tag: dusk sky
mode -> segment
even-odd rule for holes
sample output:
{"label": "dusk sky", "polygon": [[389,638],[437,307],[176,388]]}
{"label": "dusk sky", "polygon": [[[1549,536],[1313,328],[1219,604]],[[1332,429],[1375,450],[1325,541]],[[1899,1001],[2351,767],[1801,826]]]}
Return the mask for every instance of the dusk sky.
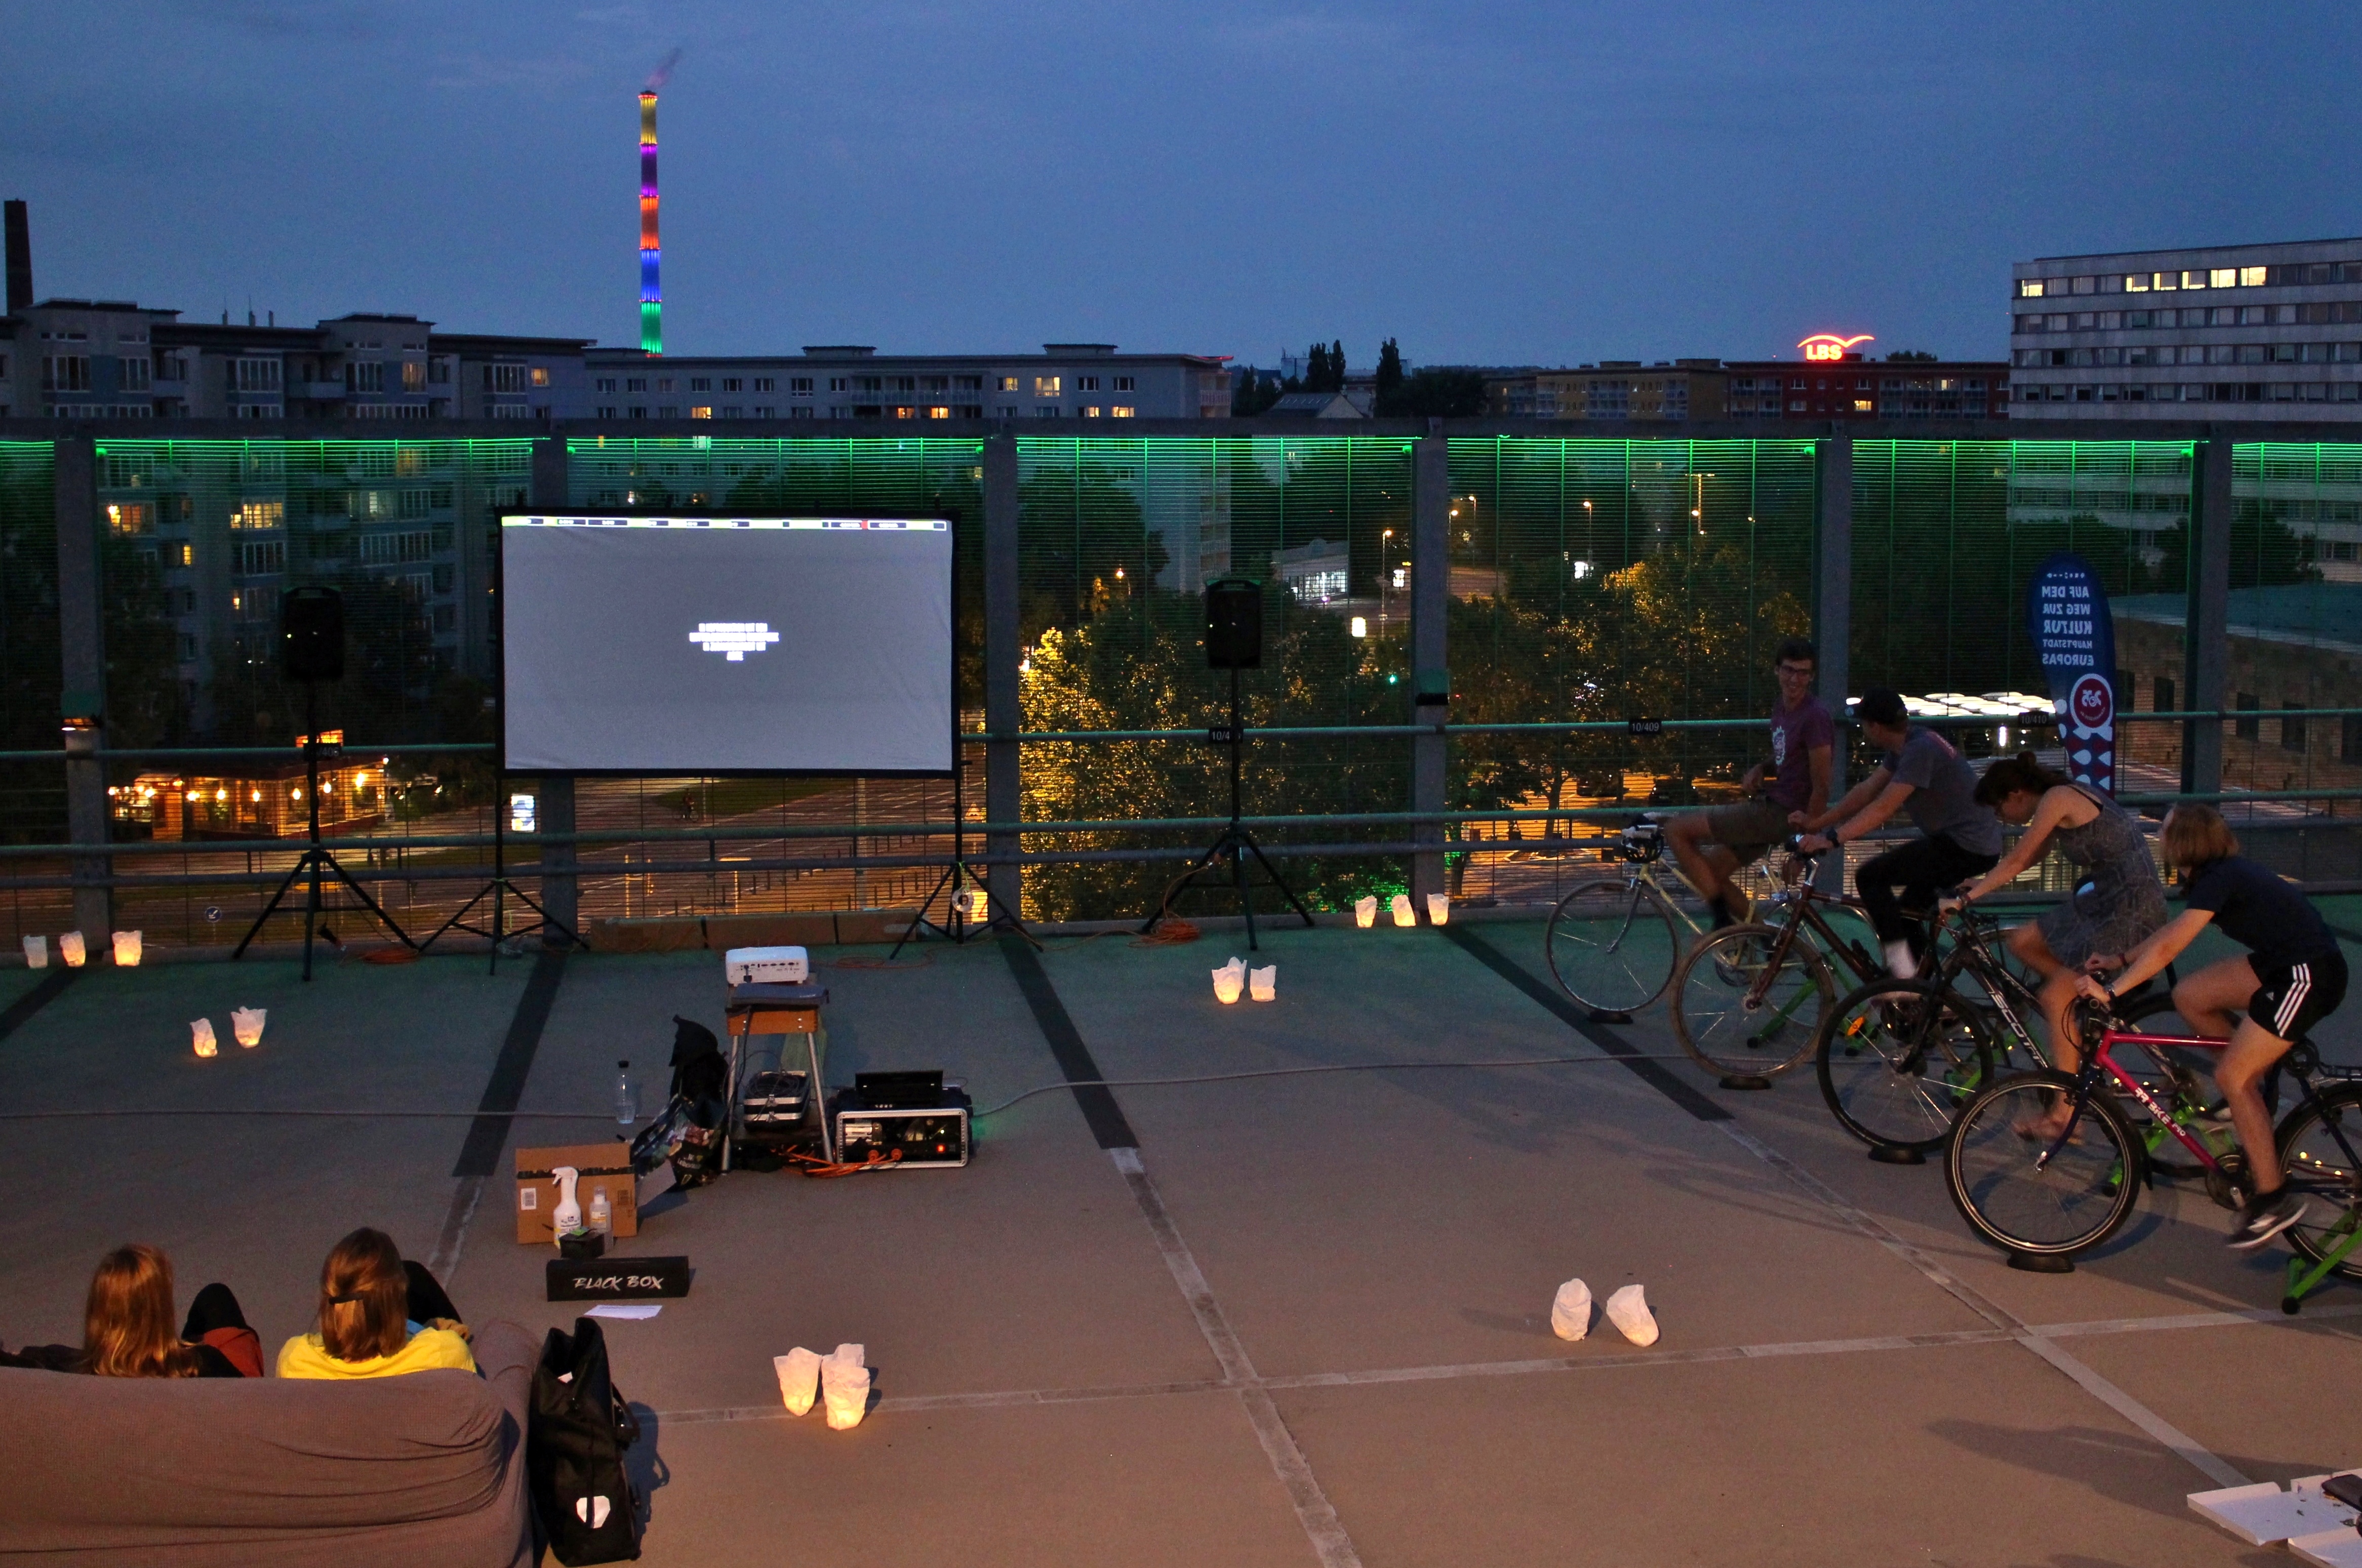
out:
{"label": "dusk sky", "polygon": [[213,0],[125,6],[4,0],[0,193],[30,200],[38,294],[131,298],[206,319],[252,307],[300,324],[353,310],[417,313],[452,329],[636,340],[636,89],[669,50],[684,51],[661,100],[665,325],[675,351],[751,352],[856,341],[898,353],[1032,350],[1048,339],[1223,354],[1268,366],[1317,334],[1364,367],[1392,335],[1413,363],[1573,363],[1603,358],[1785,357],[1807,332],[1875,333],[1874,348],[1996,359],[2006,351],[2008,263],[2039,254],[2356,235],[2357,13],[2351,5],[1984,4],[1351,5],[903,3]]}

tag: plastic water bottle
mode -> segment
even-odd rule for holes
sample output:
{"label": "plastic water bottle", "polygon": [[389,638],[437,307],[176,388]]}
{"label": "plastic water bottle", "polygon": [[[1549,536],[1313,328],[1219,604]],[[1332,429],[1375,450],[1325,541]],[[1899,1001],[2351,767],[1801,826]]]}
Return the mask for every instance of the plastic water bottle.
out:
{"label": "plastic water bottle", "polygon": [[638,1117],[638,1095],[636,1083],[630,1073],[628,1059],[618,1060],[618,1075],[615,1082],[613,1103],[616,1120],[620,1125],[629,1127]]}

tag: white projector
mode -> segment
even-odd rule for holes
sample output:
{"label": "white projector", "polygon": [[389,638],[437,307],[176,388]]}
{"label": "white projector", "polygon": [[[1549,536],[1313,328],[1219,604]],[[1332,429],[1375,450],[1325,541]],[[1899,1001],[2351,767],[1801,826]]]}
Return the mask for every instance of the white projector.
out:
{"label": "white projector", "polygon": [[805,947],[797,945],[734,948],[725,953],[726,983],[733,987],[752,983],[800,984],[810,980],[810,964]]}

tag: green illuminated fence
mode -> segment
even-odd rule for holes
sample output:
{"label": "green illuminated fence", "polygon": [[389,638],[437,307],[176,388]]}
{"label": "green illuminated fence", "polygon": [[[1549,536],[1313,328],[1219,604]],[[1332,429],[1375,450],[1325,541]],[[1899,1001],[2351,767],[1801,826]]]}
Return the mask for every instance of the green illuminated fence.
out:
{"label": "green illuminated fence", "polygon": [[[0,441],[0,747],[38,750],[57,745],[61,678],[55,485],[51,446],[48,442]],[[55,767],[0,766],[0,837],[23,842],[57,841],[66,826],[61,775]]]}

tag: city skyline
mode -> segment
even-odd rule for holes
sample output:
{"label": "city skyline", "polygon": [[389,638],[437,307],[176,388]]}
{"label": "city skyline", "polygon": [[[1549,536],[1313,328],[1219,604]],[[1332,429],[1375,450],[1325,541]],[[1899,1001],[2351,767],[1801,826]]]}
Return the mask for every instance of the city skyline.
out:
{"label": "city skyline", "polygon": [[871,342],[890,352],[1000,352],[1056,338],[1269,362],[1319,334],[1364,367],[1391,336],[1415,363],[1573,364],[1609,358],[1783,358],[1810,332],[1875,333],[1871,349],[1997,359],[2008,345],[2010,263],[2029,256],[2362,233],[2328,182],[2270,173],[2331,166],[2358,112],[2334,88],[2356,22],[2327,6],[2299,6],[2267,33],[2183,5],[1918,19],[1842,4],[1771,18],[1716,3],[1639,17],[1529,6],[1471,17],[1425,6],[1090,13],[1079,7],[872,7],[857,17],[773,13],[743,4],[560,6],[488,13],[429,3],[396,17],[359,6],[243,0],[165,6],[133,33],[76,13],[11,7],[18,57],[43,64],[0,139],[9,193],[30,200],[38,294],[132,298],[201,321],[249,308],[306,322],[357,310],[414,312],[456,328],[637,340],[637,91],[673,48],[686,52],[664,95],[668,347],[688,353],[791,351],[804,342]]}

